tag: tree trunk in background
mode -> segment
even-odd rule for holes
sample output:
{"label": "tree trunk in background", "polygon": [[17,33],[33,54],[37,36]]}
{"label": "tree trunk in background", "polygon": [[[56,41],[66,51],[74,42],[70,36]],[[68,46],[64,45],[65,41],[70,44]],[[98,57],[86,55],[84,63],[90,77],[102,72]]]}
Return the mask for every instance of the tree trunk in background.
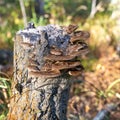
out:
{"label": "tree trunk in background", "polygon": [[77,58],[76,57],[81,55],[87,51],[87,45],[82,43],[76,45],[72,43],[78,39],[75,40],[75,36],[79,33],[81,35],[76,37],[82,37],[84,39],[89,37],[89,33],[80,31],[72,35],[70,30],[74,31],[78,27],[74,26],[70,27],[64,29],[57,26],[50,25],[43,27],[34,28],[34,24],[30,24],[25,30],[17,32],[14,43],[14,82],[12,86],[12,91],[13,95],[10,101],[10,107],[8,117],[9,120],[67,120],[66,116],[67,108],[67,104],[69,96],[70,82],[71,76],[74,77],[80,75],[82,66],[81,68],[80,62],[79,62],[73,58]]}
{"label": "tree trunk in background", "polygon": [[24,26],[25,28],[27,25],[27,19],[25,7],[24,2],[23,0],[19,0],[21,10],[23,18]]}
{"label": "tree trunk in background", "polygon": [[109,4],[111,1],[112,0],[99,0],[101,1],[97,0],[92,0],[91,5],[91,9],[90,16],[88,17],[93,18],[94,18],[95,14],[99,11],[101,11],[101,12],[106,10],[108,8]]}
{"label": "tree trunk in background", "polygon": [[39,18],[41,16],[39,15],[44,15],[45,11],[44,13],[44,0],[35,0],[35,11]]}
{"label": "tree trunk in background", "polygon": [[97,1],[98,0],[92,0],[91,10],[90,14],[90,18],[93,18],[97,11],[96,9]]}

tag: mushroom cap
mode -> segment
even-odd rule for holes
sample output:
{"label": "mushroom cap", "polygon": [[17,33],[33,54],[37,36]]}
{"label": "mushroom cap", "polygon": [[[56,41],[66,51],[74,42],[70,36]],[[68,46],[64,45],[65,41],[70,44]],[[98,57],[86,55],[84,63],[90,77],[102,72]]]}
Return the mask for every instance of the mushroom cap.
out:
{"label": "mushroom cap", "polygon": [[89,38],[90,36],[90,34],[88,32],[84,31],[77,31],[75,32],[71,35],[70,40],[71,43],[81,40],[85,40]]}
{"label": "mushroom cap", "polygon": [[46,78],[57,77],[61,75],[60,71],[30,71],[29,74],[31,77],[42,77]]}
{"label": "mushroom cap", "polygon": [[64,27],[64,30],[69,34],[70,34],[75,31],[78,27],[78,25],[74,25],[72,24],[67,27]]}
{"label": "mushroom cap", "polygon": [[81,75],[81,71],[76,71],[78,70],[74,71],[69,71],[68,74],[72,76],[76,77],[80,75]]}
{"label": "mushroom cap", "polygon": [[56,63],[52,65],[52,69],[56,69],[60,70],[65,69],[73,68],[80,65],[80,62],[78,61],[74,62],[56,62]]}
{"label": "mushroom cap", "polygon": [[[67,27],[58,28],[53,25],[51,26],[46,26],[44,30],[44,33],[47,33],[41,36],[44,37],[40,39],[46,39],[48,43],[47,48],[48,46],[48,52],[43,56],[44,58],[44,63],[40,69],[37,67],[39,64],[38,62],[34,60],[34,58],[36,51],[33,51],[33,55],[30,60],[29,63],[28,67],[28,71],[31,77],[41,77],[48,78],[57,77],[65,73],[65,74],[69,74],[71,76],[75,77],[81,75],[83,68],[80,62],[76,58],[89,52],[87,43],[84,42],[84,40],[88,39],[90,35],[88,32],[84,31],[77,31],[75,30],[79,27],[76,25],[70,25]],[[33,44],[26,43],[22,43],[23,46],[31,47],[32,45]],[[42,33],[42,29],[40,33],[41,35]]]}
{"label": "mushroom cap", "polygon": [[51,48],[50,51],[51,54],[56,55],[62,55],[62,51],[59,49],[55,47],[56,48]]}

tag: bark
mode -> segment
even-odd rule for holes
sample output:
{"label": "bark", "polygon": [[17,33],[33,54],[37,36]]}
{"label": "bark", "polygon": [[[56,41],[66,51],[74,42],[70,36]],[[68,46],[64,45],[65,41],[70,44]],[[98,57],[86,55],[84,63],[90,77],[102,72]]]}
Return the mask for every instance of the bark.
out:
{"label": "bark", "polygon": [[[67,104],[69,96],[69,92],[71,81],[71,75],[75,76],[75,71],[77,75],[78,76],[81,70],[77,70],[81,68],[82,68],[73,58],[82,54],[81,52],[80,45],[75,46],[71,44],[69,47],[70,41],[70,35],[67,34],[71,31],[63,33],[65,31],[64,30],[56,26],[48,25],[49,26],[34,28],[34,24],[29,24],[29,25],[26,30],[19,31],[17,32],[14,43],[14,81],[12,87],[12,91],[13,95],[11,101],[10,99],[10,104],[8,118],[10,120],[67,120],[66,116],[67,110]],[[83,32],[82,36],[86,37],[90,36]],[[86,48],[85,43],[82,48]],[[77,34],[77,38],[79,32],[76,32],[75,35]],[[72,37],[75,41],[74,35]],[[73,31],[74,31],[73,27],[69,30],[73,29]],[[72,59],[72,62],[70,62],[70,59]],[[73,52],[75,52],[74,56]],[[73,68],[75,69],[73,72]]]}

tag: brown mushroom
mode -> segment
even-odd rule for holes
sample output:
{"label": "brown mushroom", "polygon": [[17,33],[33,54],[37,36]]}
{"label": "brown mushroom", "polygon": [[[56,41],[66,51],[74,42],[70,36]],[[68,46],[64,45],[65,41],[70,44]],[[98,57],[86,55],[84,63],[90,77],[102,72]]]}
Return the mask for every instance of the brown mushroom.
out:
{"label": "brown mushroom", "polygon": [[74,62],[57,62],[53,64],[52,65],[52,69],[56,69],[60,70],[65,69],[73,68],[80,65],[80,62],[78,61]]}
{"label": "brown mushroom", "polygon": [[56,48],[51,48],[50,51],[51,54],[56,55],[62,55],[62,51],[59,49],[55,47]]}
{"label": "brown mushroom", "polygon": [[58,70],[54,71],[30,71],[29,74],[31,77],[41,77],[48,78],[57,77],[61,75],[60,71],[56,71]]}
{"label": "brown mushroom", "polygon": [[74,56],[68,55],[63,55],[65,56],[62,55],[58,56],[50,54],[49,54],[45,56],[44,57],[45,60],[58,61],[63,61],[70,60],[74,58]]}
{"label": "brown mushroom", "polygon": [[75,71],[68,71],[68,74],[75,77],[81,75],[81,71],[73,70]]}
{"label": "brown mushroom", "polygon": [[66,51],[66,52],[68,55],[73,54],[73,53],[81,50],[82,49],[87,48],[87,46],[84,42],[84,44],[79,44],[69,45]]}
{"label": "brown mushroom", "polygon": [[46,61],[46,63],[41,67],[41,71],[50,71],[52,68],[52,62],[50,61]]}
{"label": "brown mushroom", "polygon": [[78,27],[78,25],[68,25],[70,26],[66,27],[65,31],[69,34],[70,34],[75,31]]}
{"label": "brown mushroom", "polygon": [[87,49],[82,49],[76,52],[73,52],[73,55],[71,52],[72,56],[76,57],[84,55],[88,53],[90,51]]}
{"label": "brown mushroom", "polygon": [[88,32],[84,31],[78,31],[74,32],[71,36],[70,41],[71,43],[75,42],[79,40],[85,40],[89,38],[90,36],[90,34]]}
{"label": "brown mushroom", "polygon": [[63,55],[62,57],[62,55],[58,56],[50,54],[49,54],[45,56],[44,57],[45,60],[58,61],[65,61],[74,59],[76,57],[87,54],[89,50],[87,49],[80,49],[82,50],[69,52],[68,51],[67,55]]}

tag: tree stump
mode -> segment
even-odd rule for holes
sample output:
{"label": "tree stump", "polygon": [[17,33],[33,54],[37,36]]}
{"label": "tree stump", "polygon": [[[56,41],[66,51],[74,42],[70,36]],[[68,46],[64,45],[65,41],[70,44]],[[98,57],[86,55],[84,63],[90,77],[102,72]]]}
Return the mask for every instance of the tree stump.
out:
{"label": "tree stump", "polygon": [[79,27],[75,25],[70,25],[67,27],[62,27],[55,25],[40,26],[36,28],[34,26],[31,22],[26,29],[18,31],[16,34],[14,44],[14,82],[12,86],[12,93],[13,95],[10,101],[8,117],[8,120],[67,120],[66,114],[67,112],[67,105],[69,97],[69,92],[71,84],[72,79],[76,78],[77,79],[83,69],[81,63],[76,58],[88,52],[88,46],[84,41],[89,37],[89,33],[82,31],[75,31]]}

